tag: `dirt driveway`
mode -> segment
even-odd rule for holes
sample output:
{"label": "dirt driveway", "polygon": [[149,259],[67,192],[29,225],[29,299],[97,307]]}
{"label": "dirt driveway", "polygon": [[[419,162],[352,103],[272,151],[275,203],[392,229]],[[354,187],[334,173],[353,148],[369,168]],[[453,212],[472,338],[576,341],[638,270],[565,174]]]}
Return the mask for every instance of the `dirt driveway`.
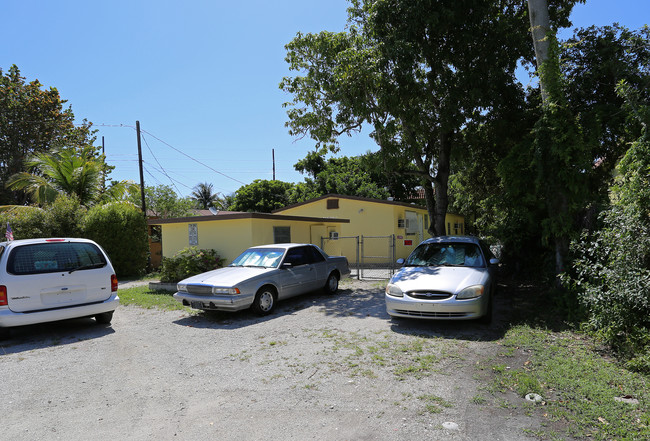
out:
{"label": "dirt driveway", "polygon": [[[539,429],[539,421],[525,414],[525,405],[514,395],[494,400],[481,381],[482,371],[478,369],[501,349],[495,341],[501,336],[499,322],[490,327],[472,323],[443,323],[409,320],[391,320],[384,310],[382,283],[346,281],[336,297],[317,293],[280,303],[276,314],[261,319],[248,312],[189,315],[183,312],[164,312],[121,306],[116,312],[112,326],[101,326],[88,319],[16,329],[11,339],[0,344],[0,371],[2,375],[2,439],[13,440],[339,440],[531,440],[525,429]],[[507,299],[498,299],[497,313]]]}

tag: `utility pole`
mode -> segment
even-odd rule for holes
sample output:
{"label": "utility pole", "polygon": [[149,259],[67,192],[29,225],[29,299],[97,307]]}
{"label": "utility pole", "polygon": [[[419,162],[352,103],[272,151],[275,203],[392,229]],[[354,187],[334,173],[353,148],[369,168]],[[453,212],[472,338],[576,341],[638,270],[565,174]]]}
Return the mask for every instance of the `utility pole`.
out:
{"label": "utility pole", "polygon": [[275,158],[274,149],[272,149],[272,153],[273,169],[273,180],[277,179],[276,178],[275,169]]}
{"label": "utility pole", "polygon": [[106,161],[105,152],[105,145],[104,136],[102,136],[102,150],[103,162],[104,166],[102,168],[102,194],[105,190],[105,182],[106,172],[105,165]]}
{"label": "utility pole", "polygon": [[141,197],[141,202],[143,214],[146,220],[147,216],[145,198],[144,184],[143,169],[142,159],[141,140],[140,125],[139,121],[136,121],[137,143],[138,148],[139,164],[140,183]]}

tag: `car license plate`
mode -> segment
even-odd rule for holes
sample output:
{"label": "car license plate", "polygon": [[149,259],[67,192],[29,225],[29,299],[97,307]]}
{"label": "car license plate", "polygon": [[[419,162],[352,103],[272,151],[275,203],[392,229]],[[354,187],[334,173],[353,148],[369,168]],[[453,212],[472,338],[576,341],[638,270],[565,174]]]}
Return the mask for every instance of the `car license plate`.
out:
{"label": "car license plate", "polygon": [[203,306],[203,302],[199,301],[191,301],[191,307],[195,309],[201,309],[205,306]]}

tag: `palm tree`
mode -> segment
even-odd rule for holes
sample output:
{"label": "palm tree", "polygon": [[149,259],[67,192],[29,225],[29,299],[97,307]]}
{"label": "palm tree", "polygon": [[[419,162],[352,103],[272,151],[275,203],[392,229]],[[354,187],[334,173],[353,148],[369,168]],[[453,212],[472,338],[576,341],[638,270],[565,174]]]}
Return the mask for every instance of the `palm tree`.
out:
{"label": "palm tree", "polygon": [[224,202],[220,197],[218,193],[213,193],[213,185],[209,183],[200,183],[195,186],[191,194],[191,198],[197,201],[198,208],[204,209],[208,209],[212,206],[218,209],[225,209]]}
{"label": "palm tree", "polygon": [[129,187],[136,184],[122,181],[114,184],[105,192],[102,191],[103,171],[104,163],[93,156],[93,146],[87,146],[80,149],[66,148],[39,153],[28,160],[26,164],[32,172],[22,172],[12,175],[6,183],[6,187],[15,190],[23,190],[31,196],[33,202],[41,205],[53,202],[59,194],[75,195],[82,205],[91,205],[105,195],[111,198],[120,198]]}

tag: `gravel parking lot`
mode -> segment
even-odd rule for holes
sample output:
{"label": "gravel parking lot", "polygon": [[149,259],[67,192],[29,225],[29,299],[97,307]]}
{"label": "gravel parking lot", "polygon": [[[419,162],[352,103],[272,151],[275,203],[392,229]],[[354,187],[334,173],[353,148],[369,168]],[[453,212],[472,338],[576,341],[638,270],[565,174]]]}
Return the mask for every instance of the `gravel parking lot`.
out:
{"label": "gravel parking lot", "polygon": [[[165,312],[122,306],[116,311],[112,326],[96,325],[91,318],[15,329],[11,339],[0,343],[0,360],[3,384],[2,401],[2,440],[361,440],[527,440],[527,429],[537,429],[540,422],[523,410],[525,405],[497,405],[485,388],[479,366],[499,351],[500,323],[488,327],[474,323],[391,320],[384,310],[383,283],[347,280],[337,296],[315,293],[280,303],[275,314],[261,319],[249,312],[190,315],[184,312]],[[498,315],[508,299],[499,299],[496,306]],[[522,400],[512,395],[507,400]]]}

